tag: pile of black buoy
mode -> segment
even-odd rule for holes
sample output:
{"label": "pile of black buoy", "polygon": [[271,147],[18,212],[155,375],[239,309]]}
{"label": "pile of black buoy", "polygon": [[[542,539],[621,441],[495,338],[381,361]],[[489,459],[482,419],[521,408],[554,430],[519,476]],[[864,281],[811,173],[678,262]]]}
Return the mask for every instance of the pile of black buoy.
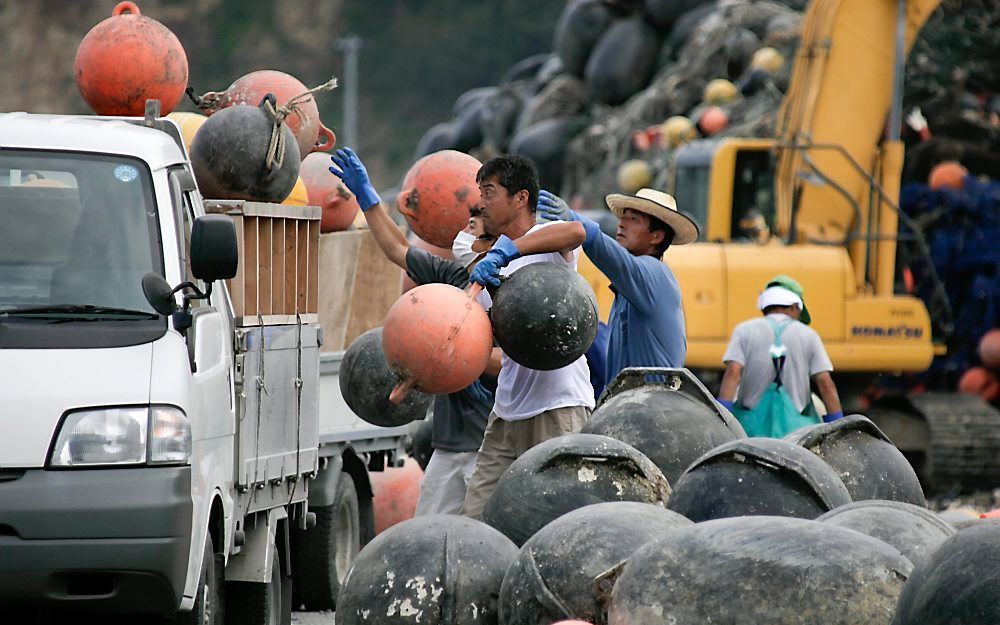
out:
{"label": "pile of black buoy", "polygon": [[380,427],[393,427],[405,425],[426,415],[431,402],[431,396],[418,391],[412,391],[398,404],[389,401],[389,395],[400,379],[389,366],[382,349],[382,328],[375,328],[364,333],[354,340],[346,351],[340,365],[339,380],[340,390],[349,408],[358,416],[367,422]]}
{"label": "pile of black buoy", "polygon": [[630,444],[654,462],[671,484],[675,484],[685,470],[698,458],[721,444],[746,437],[741,426],[728,411],[721,410],[711,395],[687,369],[654,369],[630,368],[623,371],[610,383],[599,404],[581,432],[608,436]]}
{"label": "pile of black buoy", "polygon": [[652,462],[631,446],[611,438],[590,434],[572,434],[551,439],[533,447],[514,461],[498,482],[482,513],[482,521],[498,530],[520,546],[547,524],[564,514],[591,504],[615,501],[633,501],[665,506],[670,496],[670,485]]}

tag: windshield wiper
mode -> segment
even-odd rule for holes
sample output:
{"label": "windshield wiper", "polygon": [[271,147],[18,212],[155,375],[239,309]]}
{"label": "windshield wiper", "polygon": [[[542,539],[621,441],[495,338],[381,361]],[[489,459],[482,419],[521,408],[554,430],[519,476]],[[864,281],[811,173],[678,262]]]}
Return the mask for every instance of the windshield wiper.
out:
{"label": "windshield wiper", "polygon": [[0,309],[0,316],[16,316],[50,318],[61,318],[72,317],[113,319],[123,317],[147,319],[157,319],[159,314],[146,311],[115,307],[77,304],[61,304],[45,306]]}

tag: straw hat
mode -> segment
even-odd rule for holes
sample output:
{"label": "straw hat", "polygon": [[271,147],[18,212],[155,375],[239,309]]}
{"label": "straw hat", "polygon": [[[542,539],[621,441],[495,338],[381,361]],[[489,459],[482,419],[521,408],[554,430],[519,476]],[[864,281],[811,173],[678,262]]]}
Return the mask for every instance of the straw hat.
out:
{"label": "straw hat", "polygon": [[650,215],[662,221],[674,231],[674,238],[671,245],[681,245],[693,242],[698,239],[699,231],[697,225],[689,218],[678,211],[674,198],[669,194],[649,188],[643,188],[634,195],[613,194],[606,196],[606,201],[609,207],[616,216],[621,218],[625,209],[633,209]]}

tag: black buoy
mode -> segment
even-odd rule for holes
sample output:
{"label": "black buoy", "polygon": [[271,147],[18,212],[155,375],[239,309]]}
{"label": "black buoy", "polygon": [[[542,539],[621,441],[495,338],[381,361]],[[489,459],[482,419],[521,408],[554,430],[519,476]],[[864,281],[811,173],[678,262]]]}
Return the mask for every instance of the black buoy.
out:
{"label": "black buoy", "polygon": [[520,546],[549,522],[568,512],[591,504],[613,501],[633,501],[665,505],[670,495],[670,486],[655,465],[631,446],[611,438],[590,434],[570,434],[548,440],[530,449],[514,461],[500,479],[482,514],[483,521],[503,533]]}
{"label": "black buoy", "polygon": [[276,125],[274,111],[275,97],[268,93],[258,107],[239,105],[225,108],[211,115],[199,129],[190,147],[190,158],[199,190],[205,198],[276,202],[282,202],[289,194],[297,181],[301,160],[295,136],[286,123],[278,124],[283,141],[272,141],[272,132]]}
{"label": "black buoy", "polygon": [[924,508],[907,503],[894,501],[870,500],[857,502],[837,508],[819,517],[818,521],[857,531],[881,540],[895,547],[915,565],[919,564],[945,540],[956,533],[956,529],[937,515]]}
{"label": "black buoy", "polygon": [[400,404],[389,401],[389,394],[400,381],[387,363],[382,347],[382,328],[375,328],[362,334],[351,343],[341,362],[339,377],[340,390],[348,406],[354,413],[367,422],[380,427],[397,427],[425,417],[433,396],[417,391],[410,392]]}
{"label": "black buoy", "polygon": [[535,263],[517,269],[492,294],[492,305],[490,315],[496,340],[506,355],[523,366],[538,370],[554,370],[568,365],[579,359],[592,344],[597,333],[598,311],[595,293],[581,275],[569,267],[550,263]]}
{"label": "black buoy", "polygon": [[986,520],[962,530],[942,543],[922,564],[916,566],[900,597],[892,625],[992,625],[1000,622],[1000,521]]}
{"label": "black buoy", "polygon": [[701,456],[721,444],[746,437],[741,426],[731,414],[720,409],[707,389],[686,369],[656,369],[630,368],[624,370],[610,383],[599,404],[581,431],[608,436],[633,446],[653,461],[671,484],[675,484],[686,469]]}
{"label": "black buoy", "polygon": [[616,20],[603,34],[588,59],[584,74],[587,85],[592,95],[603,103],[613,106],[619,106],[647,86],[654,73],[659,46],[659,37],[656,29],[645,20],[641,14]]}
{"label": "black buoy", "polygon": [[433,451],[432,443],[433,439],[433,414],[429,413],[426,417],[411,422],[408,426],[408,433],[409,439],[406,451],[415,459],[422,470],[425,472]]}
{"label": "black buoy", "polygon": [[576,0],[566,6],[556,26],[554,41],[554,49],[562,60],[567,71],[582,79],[589,56],[600,38],[615,19],[605,0]]}
{"label": "black buoy", "polygon": [[837,507],[851,502],[851,498],[842,481],[828,465],[807,450],[784,440],[767,438],[750,438],[726,443],[712,450],[697,460],[676,483],[668,507],[696,522],[728,517],[766,515],[813,519]]}
{"label": "black buoy", "polygon": [[517,549],[505,536],[480,522],[456,515],[434,515],[410,519],[385,530],[361,550],[344,580],[339,595],[336,616],[337,625],[397,625],[401,623],[428,625],[497,625],[497,600],[505,571],[517,555]]}
{"label": "black buoy", "polygon": [[547,525],[527,541],[506,574],[501,588],[499,609],[500,621],[506,625],[546,625],[562,619],[577,619],[597,623],[605,623],[604,607],[599,594],[595,594],[594,581],[605,572],[625,562],[639,547],[680,527],[692,525],[691,521],[678,514],[655,505],[631,502],[611,502],[586,506],[561,516]]}
{"label": "black buoy", "polygon": [[779,624],[784,625],[888,625],[912,564],[893,547],[863,534],[808,520],[772,517],[746,517],[712,521],[678,529],[638,549],[623,567],[611,593],[607,623],[657,625],[720,623],[731,625]]}
{"label": "black buoy", "polygon": [[523,155],[535,162],[538,171],[540,187],[550,189],[558,189],[562,187],[565,170],[567,150],[570,143],[579,133],[591,123],[589,117],[576,116],[572,117],[558,117],[542,120],[522,128],[518,124],[517,131],[509,141],[509,153]]}
{"label": "black buoy", "polygon": [[841,478],[853,500],[881,499],[906,502],[926,508],[926,501],[916,473],[904,456],[875,424],[862,415],[851,415],[830,423],[818,424],[797,430],[785,436],[786,440],[810,450],[833,468]]}

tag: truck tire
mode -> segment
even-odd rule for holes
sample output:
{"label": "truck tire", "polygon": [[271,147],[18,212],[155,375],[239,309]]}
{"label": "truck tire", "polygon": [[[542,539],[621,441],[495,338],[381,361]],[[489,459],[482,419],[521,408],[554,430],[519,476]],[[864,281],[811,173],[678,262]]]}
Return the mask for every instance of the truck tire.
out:
{"label": "truck tire", "polygon": [[215,552],[211,535],[207,535],[201,570],[199,584],[194,605],[191,611],[177,613],[174,618],[175,625],[222,625],[224,621],[224,608],[225,600],[223,595],[224,575],[224,556]]}
{"label": "truck tire", "polygon": [[299,601],[310,611],[335,609],[342,581],[360,549],[361,531],[358,496],[352,479],[348,473],[341,473],[332,505],[311,510],[316,514],[316,526],[296,535],[296,592]]}
{"label": "truck tire", "polygon": [[281,570],[279,554],[276,547],[272,551],[271,578],[269,583],[231,582],[226,585],[226,623],[230,625],[289,625],[291,621],[291,586],[289,576]]}

